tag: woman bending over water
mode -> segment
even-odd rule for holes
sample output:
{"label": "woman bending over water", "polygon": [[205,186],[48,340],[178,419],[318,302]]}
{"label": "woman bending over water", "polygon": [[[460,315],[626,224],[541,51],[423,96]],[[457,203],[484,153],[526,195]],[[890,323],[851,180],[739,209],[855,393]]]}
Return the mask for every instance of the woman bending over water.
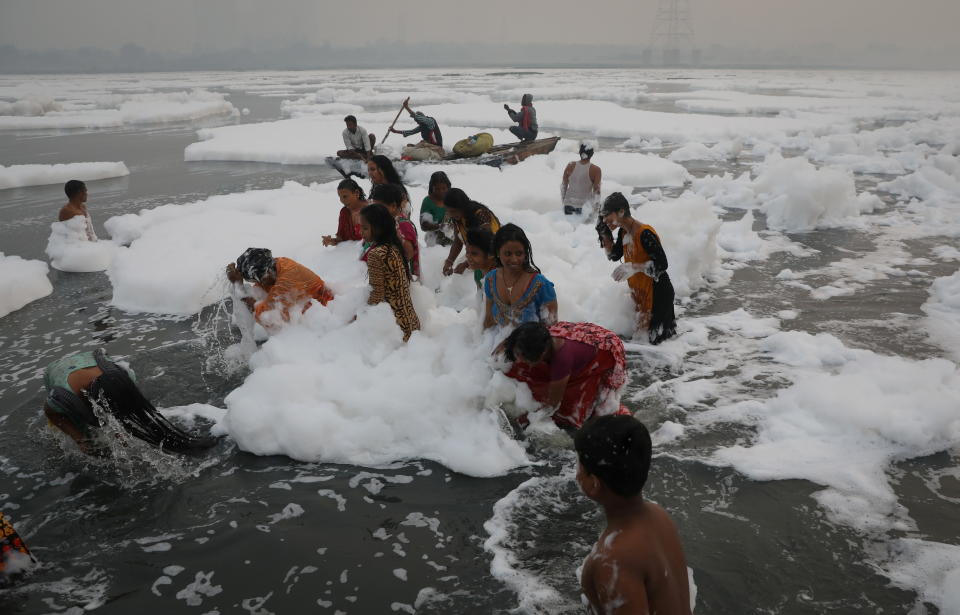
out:
{"label": "woman bending over water", "polygon": [[100,349],[73,354],[53,362],[45,370],[44,383],[48,393],[43,409],[49,423],[71,437],[85,454],[104,455],[110,450],[99,438],[101,420],[94,411],[94,404],[103,411],[112,415],[129,434],[148,443],[167,450],[182,452],[211,447],[216,441],[210,437],[192,435],[172,424],[145,398],[136,385],[133,371],[117,365]]}

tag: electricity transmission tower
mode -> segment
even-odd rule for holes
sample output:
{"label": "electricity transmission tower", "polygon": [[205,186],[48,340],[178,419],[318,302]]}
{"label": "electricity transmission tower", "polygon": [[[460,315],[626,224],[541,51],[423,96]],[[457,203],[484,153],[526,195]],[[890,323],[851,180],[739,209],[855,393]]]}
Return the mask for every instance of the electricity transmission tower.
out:
{"label": "electricity transmission tower", "polygon": [[694,36],[690,17],[689,0],[659,0],[657,12],[652,31],[652,44],[654,51],[660,54],[663,66],[674,66],[679,63],[683,52],[691,54],[691,61],[693,56]]}

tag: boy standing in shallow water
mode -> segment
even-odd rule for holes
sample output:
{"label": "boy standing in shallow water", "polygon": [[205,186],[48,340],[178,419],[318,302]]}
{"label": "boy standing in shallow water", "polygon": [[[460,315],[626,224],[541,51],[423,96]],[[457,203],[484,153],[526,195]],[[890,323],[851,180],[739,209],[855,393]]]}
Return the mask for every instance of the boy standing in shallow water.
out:
{"label": "boy standing in shallow water", "polygon": [[575,446],[579,460],[576,478],[581,490],[604,508],[607,524],[583,564],[581,576],[582,598],[591,613],[607,615],[630,615],[651,613],[687,615],[691,614],[687,566],[677,529],[666,512],[654,503],[645,501],[641,493],[648,475],[652,453],[651,439],[645,426],[631,416],[607,415],[589,420],[575,436]]}
{"label": "boy standing in shallow water", "polygon": [[83,181],[75,180],[69,180],[64,187],[65,194],[68,198],[68,203],[62,207],[59,213],[58,220],[62,222],[77,216],[83,217],[85,221],[86,231],[86,238],[90,241],[97,241],[97,237],[93,228],[93,224],[86,207],[87,195],[87,189]]}

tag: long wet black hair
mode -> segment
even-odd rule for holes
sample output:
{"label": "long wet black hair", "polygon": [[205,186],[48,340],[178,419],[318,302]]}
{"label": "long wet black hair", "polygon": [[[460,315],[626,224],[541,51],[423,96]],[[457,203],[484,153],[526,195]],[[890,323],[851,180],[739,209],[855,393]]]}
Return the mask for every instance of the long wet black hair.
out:
{"label": "long wet black hair", "polygon": [[367,222],[371,226],[373,245],[384,245],[396,249],[403,263],[407,277],[411,278],[411,272],[403,248],[401,241],[397,233],[397,224],[395,219],[384,205],[376,203],[365,206],[359,213]]}
{"label": "long wet black hair", "polygon": [[[619,212],[622,216],[627,218],[631,217],[631,213],[629,204],[625,196],[619,192],[613,192],[604,201],[601,209],[600,218],[596,227],[600,238],[601,246],[605,237],[613,242],[613,236],[612,232],[602,218],[610,213]],[[623,256],[623,243],[626,232],[623,228],[620,228],[616,239],[607,255],[610,261],[619,261]]]}
{"label": "long wet black hair", "polygon": [[552,338],[548,327],[540,321],[522,323],[513,330],[505,340],[503,345],[506,358],[512,362],[520,358],[529,362],[539,360],[552,342]]}
{"label": "long wet black hair", "polygon": [[397,185],[403,193],[404,197],[408,199],[408,194],[398,172],[389,158],[382,154],[373,156],[370,159],[382,172],[387,183]]}
{"label": "long wet black hair", "polygon": [[517,241],[524,247],[525,253],[525,259],[524,268],[529,271],[532,270],[541,273],[541,271],[535,264],[533,260],[531,243],[525,234],[522,228],[517,225],[512,223],[508,223],[500,228],[494,237],[493,243],[493,247],[495,262],[497,267],[503,267],[499,254],[502,247],[508,242],[513,241]]}
{"label": "long wet black hair", "polygon": [[158,412],[151,402],[145,398],[127,372],[117,364],[107,360],[101,349],[94,354],[98,367],[103,373],[92,382],[88,391],[90,399],[115,417],[129,434],[152,445],[175,452],[184,452],[208,448],[214,445],[216,441],[214,437],[193,435],[176,426]]}
{"label": "long wet black hair", "polygon": [[448,192],[444,200],[444,207],[458,210],[463,213],[465,226],[468,229],[478,227],[484,224],[478,217],[477,212],[483,210],[487,211],[491,214],[491,218],[495,218],[493,212],[485,205],[469,198],[463,190],[458,188],[451,188]]}

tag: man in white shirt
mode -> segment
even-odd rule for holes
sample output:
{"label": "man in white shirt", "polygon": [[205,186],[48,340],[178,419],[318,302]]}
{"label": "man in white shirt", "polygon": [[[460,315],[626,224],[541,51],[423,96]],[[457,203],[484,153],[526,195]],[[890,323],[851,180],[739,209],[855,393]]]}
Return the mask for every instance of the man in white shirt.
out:
{"label": "man in white shirt", "polygon": [[375,135],[368,135],[367,131],[363,128],[358,126],[356,117],[352,115],[348,115],[344,119],[346,127],[342,133],[345,149],[337,152],[337,156],[341,158],[362,159],[366,159],[373,154],[373,149],[376,139]]}

